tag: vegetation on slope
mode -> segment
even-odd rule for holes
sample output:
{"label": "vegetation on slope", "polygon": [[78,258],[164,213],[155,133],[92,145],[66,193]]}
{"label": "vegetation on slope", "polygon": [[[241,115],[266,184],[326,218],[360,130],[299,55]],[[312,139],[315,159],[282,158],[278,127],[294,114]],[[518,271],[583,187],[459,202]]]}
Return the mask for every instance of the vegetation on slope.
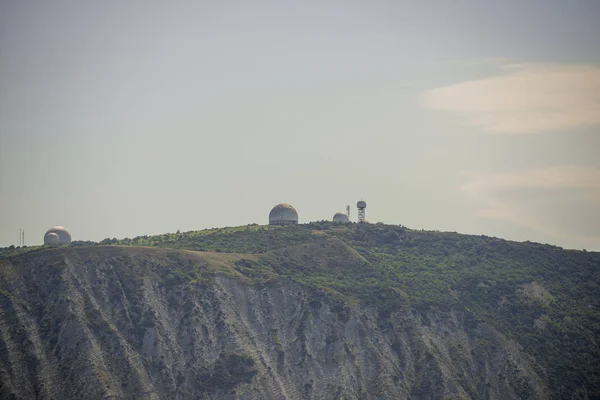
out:
{"label": "vegetation on slope", "polygon": [[556,392],[566,396],[582,387],[588,388],[588,395],[600,396],[600,347],[597,341],[600,336],[600,254],[580,251],[566,251],[557,247],[530,243],[518,243],[497,239],[448,233],[407,231],[401,228],[373,225],[334,231],[335,235],[356,249],[370,262],[386,271],[393,285],[408,295],[412,304],[438,306],[459,304],[473,312],[477,318],[500,328],[513,337],[545,367]]}
{"label": "vegetation on slope", "polygon": [[141,236],[133,238],[117,239],[105,239],[99,244],[111,244],[141,246],[151,246],[203,251],[209,251],[243,253],[264,253],[270,250],[281,248],[289,245],[310,241],[313,237],[310,226],[300,225],[293,227],[247,225],[248,226],[220,228],[198,231],[181,232],[152,236]]}
{"label": "vegetation on slope", "polygon": [[0,259],[18,256],[18,255],[23,254],[29,253],[42,250],[48,247],[44,246],[16,246],[12,245],[8,247],[0,248]]}

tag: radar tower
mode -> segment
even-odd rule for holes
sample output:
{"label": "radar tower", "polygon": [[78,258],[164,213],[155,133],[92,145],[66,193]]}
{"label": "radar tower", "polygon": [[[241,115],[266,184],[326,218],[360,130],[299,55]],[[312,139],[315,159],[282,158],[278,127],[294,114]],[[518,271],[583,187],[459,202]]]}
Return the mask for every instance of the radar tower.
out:
{"label": "radar tower", "polygon": [[361,200],[357,203],[358,213],[358,223],[364,223],[366,222],[365,217],[365,213],[366,207],[367,205],[365,201]]}

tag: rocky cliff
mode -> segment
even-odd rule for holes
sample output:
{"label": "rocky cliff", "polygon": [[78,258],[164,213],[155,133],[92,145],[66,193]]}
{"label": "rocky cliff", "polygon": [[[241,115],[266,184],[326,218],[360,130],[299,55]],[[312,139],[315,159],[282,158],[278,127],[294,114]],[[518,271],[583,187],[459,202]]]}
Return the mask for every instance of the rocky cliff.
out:
{"label": "rocky cliff", "polygon": [[[40,251],[0,260],[0,398],[7,399],[429,399],[541,399],[553,397],[544,367],[504,332],[477,317],[466,307],[396,305],[384,318],[366,303],[341,297],[331,290],[280,274],[267,266],[256,266],[261,256],[136,247],[97,246]],[[301,254],[294,262],[324,259],[324,267],[343,269],[343,264],[364,263],[353,249],[337,258],[335,250],[321,256],[313,251]],[[294,257],[281,253],[277,257]]]}

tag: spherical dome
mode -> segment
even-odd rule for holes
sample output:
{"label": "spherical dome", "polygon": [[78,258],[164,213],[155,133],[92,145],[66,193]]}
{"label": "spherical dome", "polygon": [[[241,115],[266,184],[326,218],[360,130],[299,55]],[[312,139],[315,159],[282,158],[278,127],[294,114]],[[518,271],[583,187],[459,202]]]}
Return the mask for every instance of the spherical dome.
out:
{"label": "spherical dome", "polygon": [[367,205],[365,201],[362,200],[357,202],[357,208],[366,208]]}
{"label": "spherical dome", "polygon": [[60,245],[60,238],[57,233],[51,232],[45,235],[44,239],[44,243],[45,245],[56,246]]}
{"label": "spherical dome", "polygon": [[[47,231],[44,236],[44,244],[49,245],[62,245],[71,243],[71,236],[65,228],[61,226],[54,226]],[[53,242],[55,241],[54,235],[59,237],[58,243]]]}
{"label": "spherical dome", "polygon": [[344,223],[350,222],[348,217],[345,213],[339,212],[333,216],[333,222]]}
{"label": "spherical dome", "polygon": [[298,223],[298,216],[297,212],[294,207],[288,204],[279,204],[274,207],[271,211],[269,215],[269,225],[292,225]]}

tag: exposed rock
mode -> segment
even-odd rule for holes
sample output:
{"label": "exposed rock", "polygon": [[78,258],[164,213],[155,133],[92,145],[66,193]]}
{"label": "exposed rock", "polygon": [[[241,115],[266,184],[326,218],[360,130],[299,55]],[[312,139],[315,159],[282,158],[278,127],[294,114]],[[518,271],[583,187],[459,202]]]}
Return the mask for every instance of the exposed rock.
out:
{"label": "exposed rock", "polygon": [[541,285],[537,282],[531,282],[533,283],[522,285],[518,291],[518,295],[526,301],[536,303],[543,306],[547,306],[556,300],[553,295],[549,292]]}
{"label": "exposed rock", "polygon": [[[179,251],[98,247],[42,252],[2,262],[0,302],[0,398],[33,399],[91,399],[114,398],[181,399],[451,399],[549,399],[545,372],[511,340],[491,326],[477,321],[468,311],[400,308],[382,322],[374,312],[356,305],[341,304],[338,300],[288,278],[253,284],[240,276],[220,273],[209,279],[184,282],[165,274],[169,267],[216,261],[208,254]],[[233,254],[223,259],[223,266],[235,258]]]}

